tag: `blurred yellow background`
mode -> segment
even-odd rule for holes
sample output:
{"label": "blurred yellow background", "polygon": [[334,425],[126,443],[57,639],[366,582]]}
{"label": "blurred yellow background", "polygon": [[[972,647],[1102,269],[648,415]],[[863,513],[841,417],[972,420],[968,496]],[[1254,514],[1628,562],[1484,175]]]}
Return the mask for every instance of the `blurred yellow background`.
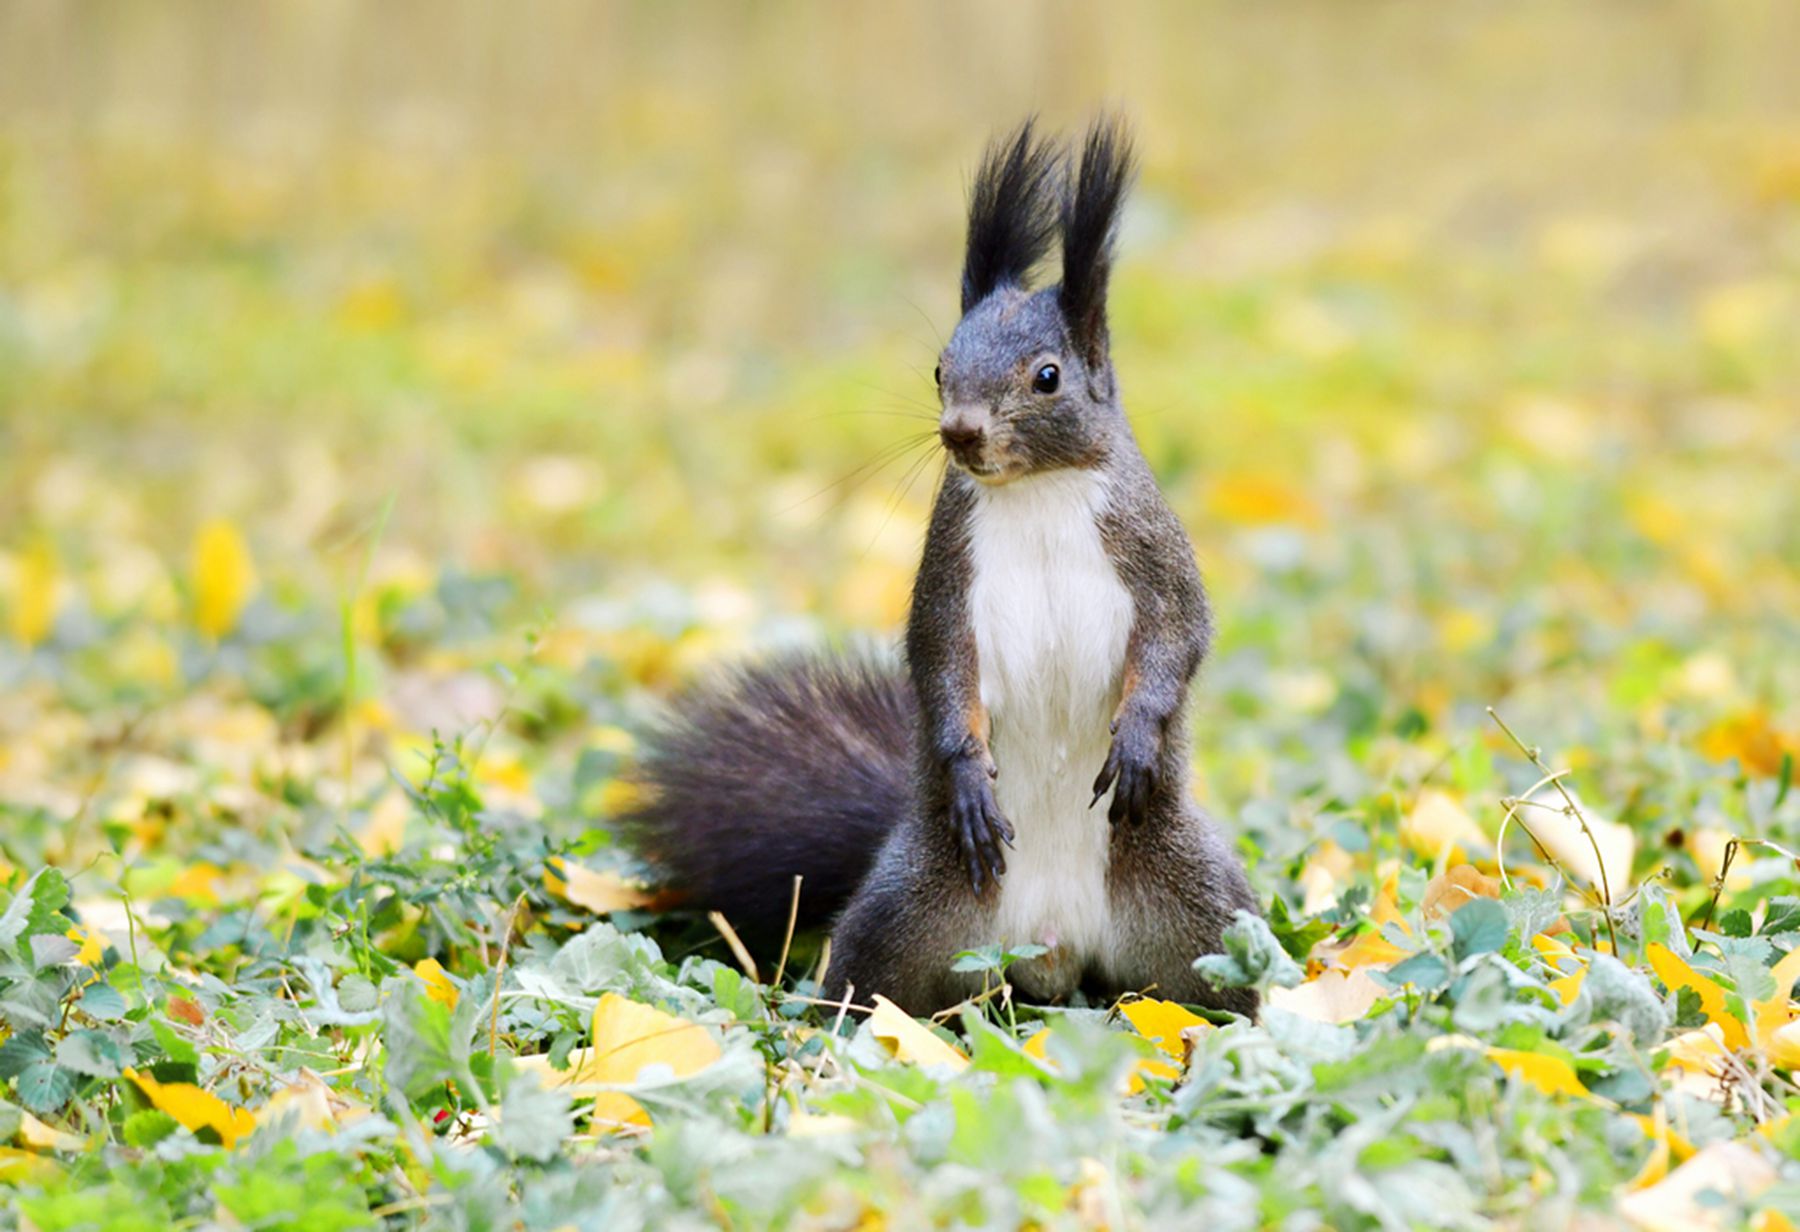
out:
{"label": "blurred yellow background", "polygon": [[806,628],[893,630],[901,616],[936,472],[929,371],[954,318],[963,187],[984,139],[1032,110],[1066,128],[1108,103],[1136,118],[1144,173],[1125,228],[1113,323],[1128,409],[1173,502],[1191,527],[1224,620],[1207,721],[1227,741],[1226,713],[1440,724],[1491,700],[1516,699],[1556,728],[1668,726],[1655,701],[1704,700],[1694,726],[1793,697],[1800,440],[1800,10],[1781,4],[768,5],[62,4],[13,1],[0,8],[0,593],[10,620],[0,672],[96,704],[132,688],[178,689],[211,669],[195,649],[217,634],[338,649],[337,609],[352,595],[364,682],[475,632],[516,647],[529,627],[569,666],[598,646],[651,686],[716,655]]}

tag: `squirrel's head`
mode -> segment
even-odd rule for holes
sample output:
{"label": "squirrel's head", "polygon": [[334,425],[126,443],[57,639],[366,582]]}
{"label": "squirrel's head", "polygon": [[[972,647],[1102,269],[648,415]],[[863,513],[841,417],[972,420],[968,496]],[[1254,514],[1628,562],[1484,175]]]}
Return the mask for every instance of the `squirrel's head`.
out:
{"label": "squirrel's head", "polygon": [[[1118,215],[1134,169],[1130,143],[1121,121],[1103,117],[1091,124],[1073,163],[1058,144],[1038,138],[1031,120],[988,148],[973,182],[962,284],[962,317],[940,357],[936,377],[942,409],[939,434],[955,463],[982,482],[997,483],[1040,471],[1099,463],[1119,412],[1108,338],[1106,301]],[[1058,285],[1032,290],[1026,284],[1031,270],[1060,241],[1063,277]]]}

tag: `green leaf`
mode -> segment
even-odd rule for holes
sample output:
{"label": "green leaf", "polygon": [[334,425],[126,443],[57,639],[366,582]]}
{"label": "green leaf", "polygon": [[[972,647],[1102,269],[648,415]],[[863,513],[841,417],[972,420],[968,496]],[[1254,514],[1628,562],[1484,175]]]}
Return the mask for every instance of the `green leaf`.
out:
{"label": "green leaf", "polygon": [[458,1076],[450,1041],[451,1021],[449,1009],[427,996],[420,980],[409,975],[394,979],[382,1007],[385,1049],[384,1072],[390,1086],[415,1103],[443,1083]]}
{"label": "green leaf", "polygon": [[76,1010],[90,1017],[102,1021],[116,1021],[125,1017],[128,1008],[123,994],[108,984],[96,982],[85,989],[76,1003]]}
{"label": "green leaf", "polygon": [[543,1162],[554,1158],[574,1130],[569,1096],[560,1090],[543,1088],[535,1075],[519,1073],[507,1084],[498,1121],[492,1135],[494,1143],[511,1156]]}
{"label": "green leaf", "polygon": [[28,1066],[16,1079],[21,1102],[32,1111],[42,1114],[55,1112],[64,1106],[73,1093],[75,1082],[74,1074],[51,1061],[41,1061]]}
{"label": "green leaf", "polygon": [[50,1059],[53,1055],[51,1046],[40,1031],[21,1032],[0,1045],[0,1079],[16,1078],[31,1066]]}
{"label": "green leaf", "polygon": [[70,1033],[58,1043],[55,1053],[57,1062],[64,1067],[82,1075],[105,1078],[117,1077],[124,1068],[134,1061],[129,1048],[107,1033],[96,1030],[81,1030]]}
{"label": "green leaf", "polygon": [[179,1124],[168,1114],[156,1109],[147,1109],[132,1113],[126,1118],[121,1127],[121,1134],[126,1144],[139,1149],[151,1147],[179,1129]]}
{"label": "green leaf", "polygon": [[1377,971],[1370,973],[1378,983],[1391,990],[1397,990],[1408,983],[1427,994],[1437,991],[1449,983],[1450,967],[1438,954],[1423,952],[1395,964],[1385,972]]}
{"label": "green leaf", "polygon": [[1454,912],[1450,918],[1453,956],[1459,963],[1473,956],[1498,951],[1505,945],[1510,930],[1508,914],[1500,903],[1490,898],[1475,898]]}
{"label": "green leaf", "polygon": [[1219,988],[1255,987],[1261,992],[1271,986],[1292,987],[1302,982],[1305,973],[1286,953],[1263,918],[1240,908],[1221,937],[1222,953],[1199,957],[1192,965],[1209,982]]}
{"label": "green leaf", "polygon": [[30,962],[29,940],[34,936],[65,933],[72,923],[58,913],[69,901],[68,886],[61,872],[53,867],[39,871],[25,884],[0,915],[0,948],[15,948],[21,957]]}

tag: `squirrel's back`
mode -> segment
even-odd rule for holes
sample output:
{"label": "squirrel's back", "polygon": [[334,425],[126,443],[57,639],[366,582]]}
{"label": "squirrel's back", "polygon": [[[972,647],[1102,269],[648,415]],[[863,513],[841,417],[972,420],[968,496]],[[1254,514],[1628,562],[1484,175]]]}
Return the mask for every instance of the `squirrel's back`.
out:
{"label": "squirrel's back", "polygon": [[692,908],[720,911],[745,938],[780,941],[787,923],[795,874],[803,877],[798,926],[822,925],[838,912],[862,880],[882,842],[911,804],[911,747],[918,721],[914,693],[901,667],[869,652],[838,656],[793,652],[710,676],[680,695],[648,739],[634,775],[642,800],[617,822],[634,848],[656,865]]}

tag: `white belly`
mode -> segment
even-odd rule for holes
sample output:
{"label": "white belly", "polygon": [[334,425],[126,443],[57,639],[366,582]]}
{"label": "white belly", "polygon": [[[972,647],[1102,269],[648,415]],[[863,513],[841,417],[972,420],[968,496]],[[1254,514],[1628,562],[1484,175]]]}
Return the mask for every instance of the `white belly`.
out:
{"label": "white belly", "polygon": [[1092,786],[1110,748],[1109,725],[1118,701],[1134,605],[1104,550],[1096,519],[1107,497],[1102,479],[1090,471],[1064,470],[979,489],[971,524],[972,565],[971,614],[979,659],[981,697],[990,717],[997,804],[1016,830],[1016,848],[1008,852],[994,939],[1008,945],[1044,943],[1053,954],[1030,965],[1031,983],[1059,992],[1073,985],[1083,966],[1101,964],[1112,949],[1112,927],[1106,886],[1110,833],[1105,799],[1090,809]]}

